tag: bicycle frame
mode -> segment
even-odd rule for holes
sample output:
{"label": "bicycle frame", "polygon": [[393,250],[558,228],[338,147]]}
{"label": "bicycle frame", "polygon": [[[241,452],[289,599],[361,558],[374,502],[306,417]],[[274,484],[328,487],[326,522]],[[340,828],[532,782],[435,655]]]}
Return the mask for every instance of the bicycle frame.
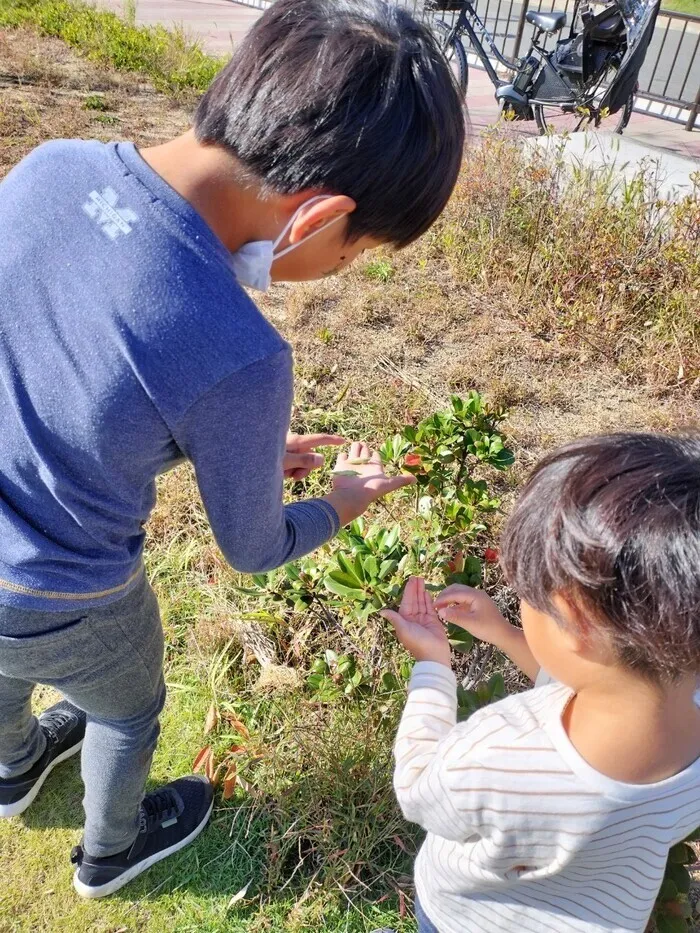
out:
{"label": "bicycle frame", "polygon": [[504,57],[496,46],[494,39],[479,16],[470,0],[465,0],[455,24],[449,35],[447,42],[465,32],[469,38],[470,42],[495,88],[497,88],[506,82],[499,78],[494,68],[481,40],[485,39],[493,55],[501,65],[514,72],[518,71],[518,65]]}

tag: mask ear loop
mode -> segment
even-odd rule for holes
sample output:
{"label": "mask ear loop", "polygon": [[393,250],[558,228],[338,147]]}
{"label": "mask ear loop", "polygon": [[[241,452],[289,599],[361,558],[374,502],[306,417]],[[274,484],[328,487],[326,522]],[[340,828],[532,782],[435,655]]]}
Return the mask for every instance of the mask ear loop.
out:
{"label": "mask ear loop", "polygon": [[297,243],[291,244],[275,254],[275,251],[290,229],[300,213],[305,207],[317,202],[328,199],[328,195],[320,195],[312,198],[307,201],[298,208],[273,244],[273,260],[277,259],[285,255],[299,247],[318,234],[326,230],[332,225],[347,216],[343,213],[330,221],[308,235]]}

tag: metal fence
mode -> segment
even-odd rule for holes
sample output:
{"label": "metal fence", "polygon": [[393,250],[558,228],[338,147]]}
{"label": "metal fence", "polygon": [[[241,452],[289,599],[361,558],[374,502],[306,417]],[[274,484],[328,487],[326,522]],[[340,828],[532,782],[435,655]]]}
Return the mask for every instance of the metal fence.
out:
{"label": "metal fence", "polygon": [[[658,16],[654,34],[639,78],[640,88],[636,106],[638,110],[686,124],[688,130],[694,129],[700,106],[700,16],[661,10]],[[527,10],[573,12],[574,0],[476,0],[474,4],[480,17],[494,38],[496,45],[506,58],[514,59],[529,47],[534,29],[525,19]],[[439,18],[451,23],[457,13],[435,12],[425,0],[395,0],[422,19]],[[249,6],[264,9],[274,0],[237,0]]]}

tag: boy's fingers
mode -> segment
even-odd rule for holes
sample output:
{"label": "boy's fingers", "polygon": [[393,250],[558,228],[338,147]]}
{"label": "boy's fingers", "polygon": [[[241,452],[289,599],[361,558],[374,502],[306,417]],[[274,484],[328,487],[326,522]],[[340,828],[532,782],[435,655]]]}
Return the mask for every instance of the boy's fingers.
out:
{"label": "boy's fingers", "polygon": [[321,467],[324,463],[324,458],[321,454],[309,453],[286,453],[284,460],[285,470],[305,470],[310,471]]}
{"label": "boy's fingers", "polygon": [[360,459],[361,455],[361,449],[362,445],[356,441],[351,443],[348,456],[350,460],[351,459],[355,460]]}
{"label": "boy's fingers", "polygon": [[307,450],[319,447],[334,446],[341,446],[347,443],[346,439],[338,435],[322,434],[312,434],[308,435],[302,435],[298,443],[300,448]]}

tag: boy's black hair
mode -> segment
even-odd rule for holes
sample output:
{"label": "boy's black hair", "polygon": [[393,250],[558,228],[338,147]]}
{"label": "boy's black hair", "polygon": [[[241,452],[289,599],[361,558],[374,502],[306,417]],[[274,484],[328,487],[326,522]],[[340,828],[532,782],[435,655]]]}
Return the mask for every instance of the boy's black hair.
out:
{"label": "boy's black hair", "polygon": [[700,671],[700,434],[680,436],[622,433],[576,440],[545,457],[528,480],[505,529],[502,545],[502,564],[508,580],[521,598],[538,610],[557,617],[553,596],[560,595],[574,609],[582,629],[604,627],[612,638],[621,663],[656,682],[669,682],[684,674]]}
{"label": "boy's black hair", "polygon": [[260,183],[274,192],[291,195],[312,188],[353,197],[358,209],[349,216],[348,239],[367,235],[403,248],[427,230],[442,212],[456,183],[464,147],[465,121],[463,102],[451,72],[430,32],[401,8],[378,0],[276,0],[239,44],[232,57],[200,101],[194,121],[198,141],[224,145]]}

